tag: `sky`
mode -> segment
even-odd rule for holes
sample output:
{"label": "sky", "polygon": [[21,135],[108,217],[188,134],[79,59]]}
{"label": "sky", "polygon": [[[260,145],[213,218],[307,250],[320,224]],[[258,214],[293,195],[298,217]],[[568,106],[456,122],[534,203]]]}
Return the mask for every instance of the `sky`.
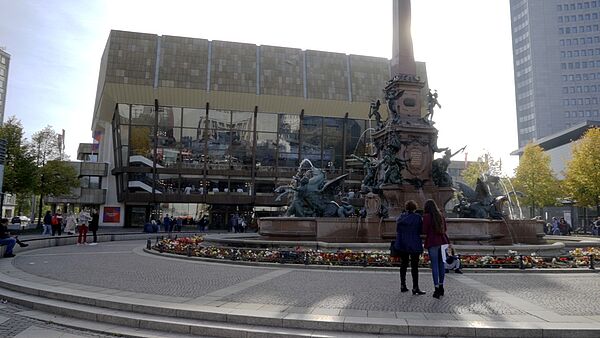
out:
{"label": "sky", "polygon": [[[0,0],[0,43],[11,56],[5,114],[5,119],[13,115],[20,119],[28,136],[50,124],[58,132],[65,128],[66,152],[74,160],[80,142],[92,142],[91,125],[101,56],[111,29],[279,46],[391,58],[392,40],[392,0],[306,0],[300,1],[278,0],[172,0],[168,1],[150,0]],[[509,153],[517,148],[517,138],[509,2],[504,0],[413,0],[412,5],[412,31],[415,59],[426,63],[430,88],[438,90],[441,108],[435,111],[434,120],[439,131],[438,146],[458,149],[466,145],[468,159],[473,160],[487,152],[502,161],[504,174],[512,175],[519,159]],[[459,154],[454,159],[464,160],[465,154]]]}

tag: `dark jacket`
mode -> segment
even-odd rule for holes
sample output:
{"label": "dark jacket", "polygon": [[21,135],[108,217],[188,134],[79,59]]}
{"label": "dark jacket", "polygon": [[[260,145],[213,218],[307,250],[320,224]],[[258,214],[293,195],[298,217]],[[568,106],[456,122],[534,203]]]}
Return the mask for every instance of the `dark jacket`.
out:
{"label": "dark jacket", "polygon": [[433,225],[433,220],[431,214],[424,214],[423,219],[423,224],[424,232],[426,236],[425,243],[425,248],[429,249],[428,248],[436,246],[440,246],[444,244],[449,244],[449,240],[446,233],[447,227],[444,217],[442,217],[443,225],[443,233],[438,233],[434,230]]}
{"label": "dark jacket", "polygon": [[410,212],[412,213],[404,213],[399,216],[396,222],[396,235],[395,248],[401,252],[406,253],[423,253],[423,244],[420,236],[422,232],[422,219],[419,214]]}
{"label": "dark jacket", "polygon": [[0,224],[0,239],[3,239],[10,238],[10,234],[8,230],[7,226]]}
{"label": "dark jacket", "polygon": [[97,213],[93,213],[91,216],[92,218],[90,222],[89,227],[90,231],[98,231],[99,225],[99,214]]}
{"label": "dark jacket", "polygon": [[43,223],[47,225],[51,225],[52,221],[52,215],[49,213],[48,213],[44,216],[43,221]]}

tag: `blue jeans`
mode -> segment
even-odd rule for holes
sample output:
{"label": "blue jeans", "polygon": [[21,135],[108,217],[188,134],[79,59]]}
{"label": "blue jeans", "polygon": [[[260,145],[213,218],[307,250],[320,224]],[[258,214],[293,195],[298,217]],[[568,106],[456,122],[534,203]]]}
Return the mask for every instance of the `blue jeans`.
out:
{"label": "blue jeans", "polygon": [[42,235],[51,235],[51,225],[49,224],[43,224],[43,230]]}
{"label": "blue jeans", "polygon": [[7,248],[6,249],[5,254],[11,254],[13,253],[13,249],[16,243],[16,239],[14,238],[6,238],[4,239],[0,239],[0,245],[6,245]]}
{"label": "blue jeans", "polygon": [[444,263],[442,259],[441,252],[441,246],[436,246],[428,248],[428,250],[431,267],[432,270],[433,282],[436,287],[444,284],[445,268]]}

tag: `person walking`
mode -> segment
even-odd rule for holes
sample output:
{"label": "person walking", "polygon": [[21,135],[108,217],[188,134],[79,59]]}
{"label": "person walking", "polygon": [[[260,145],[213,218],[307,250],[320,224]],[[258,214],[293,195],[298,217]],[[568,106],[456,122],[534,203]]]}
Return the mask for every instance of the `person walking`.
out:
{"label": "person walking", "polygon": [[51,235],[51,230],[52,218],[51,211],[47,210],[45,215],[43,219],[43,230],[42,235]]}
{"label": "person walking", "polygon": [[444,295],[444,287],[445,267],[440,246],[450,243],[446,234],[446,222],[435,202],[431,199],[426,201],[424,206],[423,225],[424,232],[426,236],[424,246],[428,251],[432,272],[433,282],[435,286],[433,297],[437,299]]}
{"label": "person walking", "polygon": [[99,216],[98,212],[94,209],[91,216],[91,220],[89,224],[89,230],[92,232],[93,236],[93,242],[89,245],[97,245],[97,232],[99,228]]}
{"label": "person walking", "polygon": [[79,214],[78,216],[79,228],[79,232],[78,236],[77,245],[83,245],[87,244],[87,236],[89,221],[91,220],[91,216],[90,215],[86,210],[82,209]]}
{"label": "person walking", "polygon": [[400,215],[396,221],[396,239],[394,243],[395,249],[400,252],[401,265],[400,269],[401,285],[401,292],[407,292],[408,290],[406,283],[406,273],[408,268],[409,260],[411,265],[412,287],[412,295],[422,295],[426,293],[419,289],[418,277],[418,268],[420,256],[423,251],[423,244],[420,236],[422,232],[422,218],[419,214],[415,213],[417,206],[416,202],[410,200],[405,203],[405,212]]}

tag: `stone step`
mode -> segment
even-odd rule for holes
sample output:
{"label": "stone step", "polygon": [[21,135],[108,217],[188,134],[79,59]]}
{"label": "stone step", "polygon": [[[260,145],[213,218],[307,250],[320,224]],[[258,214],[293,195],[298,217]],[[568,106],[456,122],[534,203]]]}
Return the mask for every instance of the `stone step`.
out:
{"label": "stone step", "polygon": [[[292,337],[344,337],[353,338],[364,337],[365,334],[345,332],[333,332],[321,330],[289,328],[279,328],[268,326],[246,324],[224,323],[163,316],[100,308],[88,305],[77,304],[0,289],[0,294],[3,298],[15,303],[34,309],[34,311],[25,311],[22,315],[70,327],[101,333],[106,333],[128,337],[171,337],[175,338],[194,337],[238,337],[243,338],[260,337],[269,338]],[[369,337],[393,337],[388,335],[369,335]]]}
{"label": "stone step", "polygon": [[[112,296],[104,297],[79,291],[77,295],[61,292],[58,287],[32,288],[29,282],[21,281],[23,285],[14,285],[15,278],[3,276],[3,288],[0,288],[0,297],[33,309],[38,311],[111,325],[163,332],[221,337],[305,337],[309,336],[340,337],[353,337],[401,335],[435,336],[486,337],[494,336],[503,337],[529,336],[534,337],[600,337],[600,325],[596,323],[526,322],[510,322],[443,320],[408,320],[380,318],[332,316],[231,309],[181,303],[169,303],[138,299]],[[27,290],[21,293],[13,289]]]}

